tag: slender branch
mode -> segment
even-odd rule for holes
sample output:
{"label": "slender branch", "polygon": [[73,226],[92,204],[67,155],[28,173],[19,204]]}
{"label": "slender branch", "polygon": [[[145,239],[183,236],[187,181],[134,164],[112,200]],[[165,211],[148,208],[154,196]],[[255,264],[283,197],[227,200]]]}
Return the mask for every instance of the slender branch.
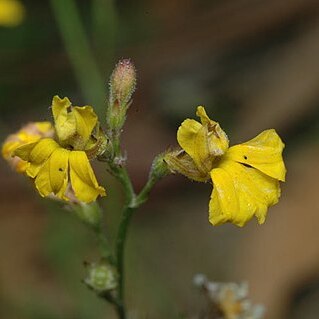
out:
{"label": "slender branch", "polygon": [[135,201],[136,195],[131,181],[127,171],[126,168],[122,167],[118,168],[117,168],[115,172],[116,177],[118,178],[122,185],[123,186],[126,199],[126,205],[132,207],[135,205]]}
{"label": "slender branch", "polygon": [[119,282],[118,291],[120,300],[123,300],[124,294],[124,248],[127,236],[127,233],[131,218],[133,213],[136,208],[137,207],[132,207],[126,206],[123,211],[122,215],[122,219],[120,225],[117,238],[117,267],[119,275]]}
{"label": "slender branch", "polygon": [[151,176],[150,176],[147,182],[143,188],[140,192],[136,197],[135,205],[138,207],[144,203],[146,201],[147,201],[149,194],[153,187],[156,183],[159,180]]}
{"label": "slender branch", "polygon": [[[123,209],[121,222],[119,226],[116,244],[116,263],[118,274],[118,293],[117,298],[118,302],[115,305],[118,315],[119,319],[126,319],[126,314],[124,302],[124,251],[128,228],[129,226],[133,211],[136,209],[135,204],[136,195],[131,181],[127,171],[125,167],[115,166],[117,165],[111,165],[111,169],[113,173],[123,186],[126,199],[125,198],[126,203]],[[119,148],[116,156],[121,156]]]}
{"label": "slender branch", "polygon": [[124,303],[124,253],[127,234],[131,219],[133,214],[135,210],[139,207],[146,201],[151,190],[155,184],[159,180],[154,175],[150,174],[148,181],[138,195],[135,194],[130,178],[125,168],[119,168],[117,174],[117,175],[123,186],[125,191],[126,197],[126,204],[123,210],[122,217],[119,228],[118,232],[116,245],[117,261],[117,268],[119,277],[118,286],[118,299],[122,302],[117,307],[119,318],[124,319],[126,318]]}

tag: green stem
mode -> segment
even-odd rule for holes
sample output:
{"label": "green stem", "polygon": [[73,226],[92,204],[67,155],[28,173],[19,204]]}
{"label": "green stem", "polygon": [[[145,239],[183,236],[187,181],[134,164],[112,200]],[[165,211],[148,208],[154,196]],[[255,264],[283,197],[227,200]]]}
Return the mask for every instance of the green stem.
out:
{"label": "green stem", "polygon": [[117,248],[117,268],[119,276],[118,294],[118,298],[123,301],[124,297],[124,251],[127,234],[128,229],[132,215],[136,207],[132,207],[126,206],[125,207],[122,214],[122,218],[119,229],[118,234],[116,246]]}
{"label": "green stem", "polygon": [[138,207],[144,203],[146,201],[147,201],[149,194],[153,187],[156,183],[159,180],[151,176],[150,176],[147,182],[143,188],[140,192],[136,197],[136,203],[137,207]]}
{"label": "green stem", "polygon": [[115,174],[116,178],[120,181],[124,189],[126,204],[128,206],[134,206],[135,204],[135,199],[136,197],[134,189],[126,168],[120,167],[113,168],[112,169]]}
{"label": "green stem", "polygon": [[117,175],[123,186],[125,191],[126,197],[126,204],[123,210],[122,217],[119,228],[118,233],[116,245],[117,259],[117,268],[119,277],[118,286],[118,299],[120,300],[120,304],[117,307],[118,314],[120,319],[126,319],[124,300],[124,253],[127,234],[131,219],[133,214],[135,210],[139,207],[146,201],[151,190],[155,184],[159,180],[150,175],[150,176],[147,182],[141,191],[137,196],[135,193],[131,181],[127,172],[125,168],[120,168]]}
{"label": "green stem", "polygon": [[103,78],[102,78],[87,39],[85,30],[82,24],[78,8],[74,0],[51,0],[51,5],[67,52],[74,70],[76,78],[87,101],[95,106],[98,110],[99,115],[102,115],[102,111],[105,103],[105,88]]}

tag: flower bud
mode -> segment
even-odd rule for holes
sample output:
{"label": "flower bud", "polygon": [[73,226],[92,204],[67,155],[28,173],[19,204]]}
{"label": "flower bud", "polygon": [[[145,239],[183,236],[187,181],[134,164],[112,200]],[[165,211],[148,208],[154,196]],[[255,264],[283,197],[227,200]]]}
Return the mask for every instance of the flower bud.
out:
{"label": "flower bud", "polygon": [[87,277],[84,279],[84,283],[90,288],[99,293],[107,292],[116,288],[117,286],[117,273],[115,268],[111,265],[104,261],[100,261],[102,262],[87,264]]}
{"label": "flower bud", "polygon": [[112,73],[110,80],[110,92],[109,103],[107,113],[107,120],[109,128],[115,130],[120,130],[124,123],[126,115],[127,110],[129,106],[133,92],[135,91],[136,83],[136,71],[134,66],[132,62],[128,59],[123,60],[119,61]]}
{"label": "flower bud", "polygon": [[119,61],[114,70],[111,76],[110,83],[110,91],[111,95],[110,98],[113,103],[116,101],[122,106],[127,104],[129,102],[132,95],[135,89],[136,85],[136,73],[135,68],[132,62],[128,59],[124,59]]}

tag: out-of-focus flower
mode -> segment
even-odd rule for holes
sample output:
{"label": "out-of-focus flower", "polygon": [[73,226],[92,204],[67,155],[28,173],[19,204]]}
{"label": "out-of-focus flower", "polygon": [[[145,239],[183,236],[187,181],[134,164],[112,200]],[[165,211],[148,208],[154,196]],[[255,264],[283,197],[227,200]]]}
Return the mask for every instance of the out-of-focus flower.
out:
{"label": "out-of-focus flower", "polygon": [[286,171],[282,156],[284,145],[274,129],[266,130],[253,139],[245,143],[229,147],[227,136],[218,123],[211,120],[207,115],[203,106],[198,106],[196,114],[200,117],[201,123],[191,119],[186,119],[179,128],[177,134],[177,140],[182,149],[167,153],[165,159],[172,172],[178,172],[196,181],[207,181],[211,179],[214,186],[209,205],[209,220],[214,225],[230,222],[238,226],[243,226],[255,215],[260,224],[264,223],[269,206],[276,204],[280,196],[280,190],[279,181],[284,181]]}
{"label": "out-of-focus flower", "polygon": [[208,281],[205,275],[197,274],[194,278],[194,284],[201,289],[208,299],[208,303],[207,318],[210,318],[213,314],[213,318],[228,319],[260,319],[264,318],[264,307],[261,305],[253,305],[248,296],[248,283],[221,283]]}
{"label": "out-of-focus flower", "polygon": [[14,151],[19,147],[26,144],[38,141],[40,139],[46,137],[53,137],[54,133],[54,129],[50,122],[32,122],[22,127],[17,133],[9,135],[5,141],[2,146],[2,155],[17,172],[22,173],[27,169],[28,163],[20,158],[16,156],[12,156]]}
{"label": "out-of-focus flower", "polygon": [[55,125],[56,140],[50,137],[31,140],[16,148],[11,154],[18,157],[25,162],[25,173],[34,180],[35,185],[41,196],[45,197],[54,195],[56,198],[68,201],[74,195],[76,199],[82,202],[88,203],[96,200],[97,196],[105,196],[105,189],[101,186],[99,186],[88,158],[93,158],[99,154],[99,148],[104,138],[99,129],[97,117],[91,106],[73,107],[68,98],[61,99],[57,96],[54,96],[52,104],[52,108]]}
{"label": "out-of-focus flower", "polygon": [[24,18],[25,14],[25,9],[23,5],[20,1],[16,0],[0,0],[0,25],[8,27],[13,27],[18,25],[21,24]]}

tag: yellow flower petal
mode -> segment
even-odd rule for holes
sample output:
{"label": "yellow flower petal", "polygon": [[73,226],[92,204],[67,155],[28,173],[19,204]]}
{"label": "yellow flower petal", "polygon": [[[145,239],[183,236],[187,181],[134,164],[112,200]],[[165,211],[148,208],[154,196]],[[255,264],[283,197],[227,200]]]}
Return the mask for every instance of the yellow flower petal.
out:
{"label": "yellow flower petal", "polygon": [[198,122],[194,120],[190,119],[186,119],[181,125],[178,130],[177,135],[177,139],[179,144],[185,151],[194,161],[199,170],[204,173],[211,169],[211,160],[209,154],[205,128]]}
{"label": "yellow flower petal", "polygon": [[223,155],[228,148],[228,139],[224,131],[220,127],[218,123],[210,120],[202,106],[198,106],[196,115],[200,117],[202,124],[192,119],[186,119],[179,128],[177,134],[177,139],[179,144],[191,157],[202,173],[208,173],[212,168],[215,157]]}
{"label": "yellow flower petal", "polygon": [[57,135],[60,142],[64,145],[68,145],[72,146],[76,149],[83,149],[88,142],[92,132],[97,123],[97,117],[93,110],[92,106],[88,106],[78,107],[79,106],[72,107],[70,100],[67,98],[62,99],[55,95],[52,102],[52,110],[54,118]]}
{"label": "yellow flower petal", "polygon": [[277,203],[280,195],[279,181],[264,174],[258,170],[230,160],[225,160],[220,163],[218,168],[212,170],[211,175],[214,186],[209,207],[209,220],[214,225],[230,222],[238,226],[243,226],[255,215],[261,225],[265,220],[268,207]]}
{"label": "yellow flower petal", "polygon": [[[5,141],[2,147],[2,155],[18,173],[24,173],[29,164],[25,161],[20,158],[21,157],[14,156],[14,151],[21,146],[32,143],[37,142],[40,138],[45,137],[49,137],[53,135],[53,128],[50,122],[31,122],[21,128],[17,133],[9,135]],[[32,145],[29,145],[28,150],[29,148],[31,152]]]}
{"label": "yellow flower petal", "polygon": [[202,125],[207,125],[211,123],[211,122],[215,123],[217,122],[212,121],[208,116],[206,112],[204,107],[202,106],[198,106],[196,112],[196,116],[198,116],[200,118]]}
{"label": "yellow flower petal", "polygon": [[60,148],[60,147],[54,140],[49,138],[44,138],[46,139],[42,139],[38,142],[36,144],[29,154],[29,158],[25,158],[23,159],[30,161],[28,162],[39,164],[39,163],[43,163],[56,149]]}
{"label": "yellow flower petal", "polygon": [[52,124],[49,122],[45,121],[43,122],[35,122],[35,125],[40,134],[45,136],[47,134],[51,134],[51,132],[53,129]]}
{"label": "yellow flower petal", "polygon": [[72,111],[76,120],[76,126],[77,134],[81,136],[85,144],[86,143],[87,143],[90,137],[93,130],[97,123],[97,116],[91,106],[86,106],[80,107],[76,106],[74,107],[73,107]]}
{"label": "yellow flower petal", "polygon": [[264,131],[248,142],[230,147],[225,156],[225,158],[249,165],[259,170],[265,174],[281,181],[285,181],[286,168],[285,167],[282,156],[284,145],[280,138],[274,129]]}
{"label": "yellow flower petal", "polygon": [[6,140],[2,146],[2,155],[6,160],[10,159],[10,158],[12,154],[15,150],[16,149],[21,145],[20,141],[14,140],[8,140],[7,142]]}
{"label": "yellow flower petal", "polygon": [[41,167],[50,156],[53,152],[55,150],[60,147],[53,139],[49,138],[45,138],[37,142],[24,145],[20,147],[15,150],[14,154],[24,160],[30,163],[26,170],[27,175],[33,178],[37,175]]}
{"label": "yellow flower petal", "polygon": [[38,141],[41,137],[45,137],[47,135],[52,135],[52,125],[48,122],[31,122],[23,127],[16,133],[9,135],[5,141],[2,147],[2,155],[7,159],[12,156],[12,153],[20,146],[30,143]]}
{"label": "yellow flower petal", "polygon": [[59,141],[63,143],[75,135],[76,131],[76,124],[74,116],[71,113],[71,104],[70,100],[66,97],[62,99],[58,96],[54,96],[52,102],[52,111],[54,119],[56,132],[58,137]]}
{"label": "yellow flower petal", "polygon": [[98,185],[97,181],[91,166],[89,162],[86,154],[82,151],[71,151],[69,158],[70,170],[70,174],[71,184],[74,191],[75,195],[80,201],[85,202],[91,202],[96,200],[97,196],[105,196],[106,194],[104,188]]}
{"label": "yellow flower petal", "polygon": [[210,119],[206,113],[206,112],[203,106],[198,106],[197,109],[196,115],[201,118],[202,125],[206,127],[207,132],[208,142],[209,153],[215,156],[219,156],[225,153],[229,146],[229,141],[227,136],[225,132],[223,131],[218,123]]}
{"label": "yellow flower petal", "polygon": [[15,170],[19,173],[24,173],[28,167],[29,165],[29,163],[25,161],[21,160],[16,160],[19,158],[15,157],[13,160],[14,164],[16,162],[15,166]]}
{"label": "yellow flower petal", "polygon": [[65,193],[67,187],[68,181],[68,164],[70,151],[60,147],[55,149],[49,158],[44,164],[39,171],[35,179],[35,184],[41,196],[45,197],[51,194],[55,194],[59,198],[66,200]]}

